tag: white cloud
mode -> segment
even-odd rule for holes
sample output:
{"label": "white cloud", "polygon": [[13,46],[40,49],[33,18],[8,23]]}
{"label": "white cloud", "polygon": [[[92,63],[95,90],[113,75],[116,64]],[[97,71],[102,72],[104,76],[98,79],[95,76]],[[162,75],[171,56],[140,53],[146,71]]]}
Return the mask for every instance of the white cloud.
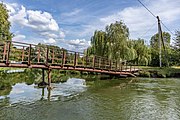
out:
{"label": "white cloud", "polygon": [[63,39],[64,37],[65,39],[65,33],[61,31],[59,31],[59,37]]}
{"label": "white cloud", "polygon": [[[128,7],[112,15],[107,16],[99,19],[105,25],[107,25],[116,21],[123,20],[130,30],[130,37],[136,39],[134,38],[142,37],[139,35],[141,35],[151,27],[157,20],[143,7],[142,6],[138,7],[137,6],[135,7]],[[159,0],[157,1],[149,1],[145,3],[148,3],[147,6],[155,15],[159,15],[162,21],[163,20],[169,26],[175,23],[172,23],[178,20],[180,21],[180,1],[178,0]],[[150,31],[152,35],[157,32],[157,27],[154,27],[152,31]],[[174,29],[171,28],[172,32]],[[151,36],[147,37],[150,38],[150,37]]]}
{"label": "white cloud", "polygon": [[26,36],[21,34],[17,34],[16,36],[15,34],[15,38],[14,36],[12,40],[15,41],[23,41],[26,37]]}
{"label": "white cloud", "polygon": [[6,4],[7,9],[8,9],[10,14],[14,14],[16,11],[17,6],[18,8],[18,4],[14,3],[10,4]]}
{"label": "white cloud", "polygon": [[73,40],[69,40],[68,43],[70,49],[73,50],[78,51],[82,51],[88,47],[90,46],[90,41],[88,41],[84,39],[77,39]]}
{"label": "white cloud", "polygon": [[78,14],[83,10],[79,9],[75,9],[71,12],[63,13],[60,15],[68,17],[74,16]]}
{"label": "white cloud", "polygon": [[38,11],[29,10],[25,13],[27,13],[26,16],[28,20],[29,27],[31,27],[39,31],[58,31],[59,29],[59,27],[55,20],[53,18],[51,14],[46,12]]}
{"label": "white cloud", "polygon": [[69,44],[77,46],[89,46],[89,42],[84,39],[77,39],[75,40],[69,40]]}
{"label": "white cloud", "polygon": [[10,14],[9,21],[13,24],[20,24],[22,26],[28,26],[28,20],[24,17],[28,16],[26,14],[26,10],[24,6],[21,6],[21,9],[19,11],[15,11],[12,15],[10,11]]}
{"label": "white cloud", "polygon": [[55,44],[56,42],[56,40],[52,38],[47,39],[49,40],[44,40],[44,43],[49,44]]}
{"label": "white cloud", "polygon": [[65,35],[65,34],[59,27],[56,21],[50,13],[41,11],[39,10],[28,10],[23,6],[18,5],[15,3],[11,3],[13,4],[6,3],[7,8],[10,12],[9,13],[10,16],[9,19],[12,24],[17,26],[18,25],[22,28],[27,29],[27,28],[32,30],[30,31],[34,34],[41,35],[44,39],[48,39],[46,41],[49,43],[55,43],[54,41],[57,39],[64,39]]}
{"label": "white cloud", "polygon": [[17,23],[22,26],[24,27],[28,27],[31,28],[36,31],[59,31],[59,27],[56,21],[55,21],[50,13],[46,12],[30,10],[25,10],[27,9],[23,6],[21,6],[19,11],[13,12],[15,13],[11,15],[11,11],[10,13],[10,17],[9,20],[10,20],[12,24],[17,24]]}
{"label": "white cloud", "polygon": [[47,32],[41,32],[40,35],[47,38],[58,38],[58,35],[53,33]]}

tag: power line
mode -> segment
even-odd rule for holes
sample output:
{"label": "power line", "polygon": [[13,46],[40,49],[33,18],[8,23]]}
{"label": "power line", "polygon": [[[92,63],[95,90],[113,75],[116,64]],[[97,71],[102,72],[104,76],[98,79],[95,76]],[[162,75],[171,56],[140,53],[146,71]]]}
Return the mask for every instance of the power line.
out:
{"label": "power line", "polygon": [[161,21],[162,25],[172,34],[175,35],[165,24]]}
{"label": "power line", "polygon": [[140,0],[137,0],[145,9],[149,11],[149,13],[155,17],[156,19],[156,15],[151,12]]}
{"label": "power line", "polygon": [[[147,10],[148,10],[148,11],[153,17],[157,18],[155,14],[148,9],[140,0],[136,0]],[[174,34],[161,20],[162,25],[172,34],[174,35]]]}
{"label": "power line", "polygon": [[148,29],[148,30],[141,35],[141,37],[143,37],[155,26],[156,22]]}

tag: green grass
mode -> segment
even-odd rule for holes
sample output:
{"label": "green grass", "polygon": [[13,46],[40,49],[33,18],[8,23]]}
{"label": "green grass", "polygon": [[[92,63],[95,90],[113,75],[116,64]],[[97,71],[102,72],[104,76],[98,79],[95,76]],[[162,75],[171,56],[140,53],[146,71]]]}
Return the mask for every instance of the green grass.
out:
{"label": "green grass", "polygon": [[180,66],[164,67],[160,68],[161,67],[157,67],[143,66],[139,66],[140,69],[147,71],[156,71],[166,73],[170,73],[168,72],[173,73],[180,73]]}
{"label": "green grass", "polygon": [[180,76],[177,74],[180,74],[180,66],[165,67],[159,68],[161,67],[156,67],[144,66],[139,66],[139,68],[143,70],[142,71],[143,74],[147,72],[152,73],[157,73],[158,76],[169,77]]}
{"label": "green grass", "polygon": [[22,69],[26,69],[24,68],[18,68],[6,67],[0,67],[0,71],[9,70],[13,70]]}

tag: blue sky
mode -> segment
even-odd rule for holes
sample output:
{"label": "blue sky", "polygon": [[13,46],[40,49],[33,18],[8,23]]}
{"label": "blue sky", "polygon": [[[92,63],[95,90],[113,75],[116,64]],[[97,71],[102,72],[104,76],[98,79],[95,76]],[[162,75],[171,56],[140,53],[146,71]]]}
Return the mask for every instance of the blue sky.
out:
{"label": "blue sky", "polygon": [[[105,26],[116,21],[122,20],[127,26],[130,30],[130,39],[144,38],[148,44],[149,43],[150,37],[157,32],[157,20],[144,8],[139,4],[137,0],[3,0],[9,10],[9,19],[12,25],[10,30],[16,35],[12,40],[33,43],[40,43],[52,44],[57,45],[64,48],[77,51],[82,51],[87,48],[90,44],[90,39],[93,34],[94,30],[104,30]],[[180,29],[180,0],[141,0],[155,15],[159,15],[165,25],[174,33],[175,31]],[[163,30],[168,31],[164,28],[163,26]]]}

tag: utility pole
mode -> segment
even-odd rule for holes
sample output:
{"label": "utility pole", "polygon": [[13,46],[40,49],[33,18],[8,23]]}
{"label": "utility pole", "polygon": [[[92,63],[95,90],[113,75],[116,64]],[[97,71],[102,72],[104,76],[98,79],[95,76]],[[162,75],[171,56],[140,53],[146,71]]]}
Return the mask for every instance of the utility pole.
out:
{"label": "utility pole", "polygon": [[162,34],[160,21],[159,16],[157,16],[158,24],[158,35],[159,39],[158,37],[159,43],[159,66],[161,69],[162,65],[162,60],[161,57],[162,59],[161,55],[162,51],[161,53],[161,39],[162,37],[161,36]]}

